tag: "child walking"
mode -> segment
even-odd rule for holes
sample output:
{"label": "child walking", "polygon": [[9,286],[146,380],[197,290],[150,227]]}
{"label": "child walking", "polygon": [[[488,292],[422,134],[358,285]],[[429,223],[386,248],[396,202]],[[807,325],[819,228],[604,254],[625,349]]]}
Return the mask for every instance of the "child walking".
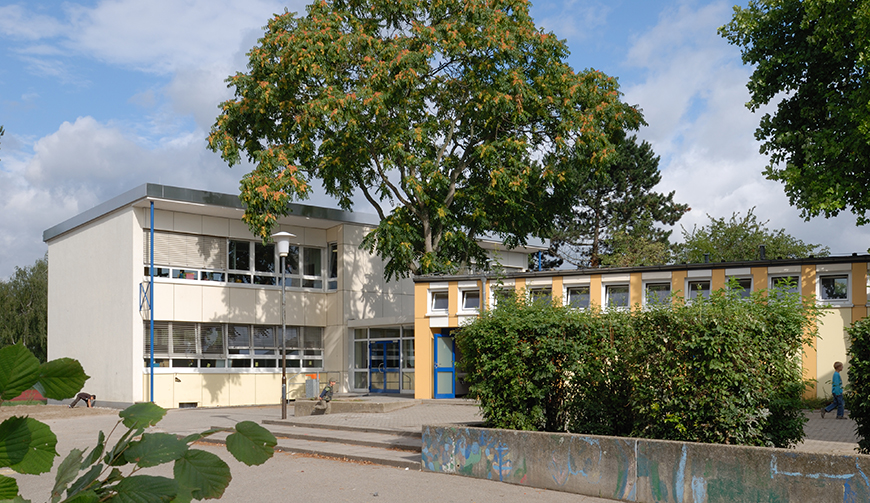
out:
{"label": "child walking", "polygon": [[836,419],[845,419],[844,412],[844,402],[842,384],[842,380],[840,374],[843,368],[843,364],[838,361],[833,364],[835,370],[832,381],[832,388],[833,402],[821,410],[821,417],[824,418],[826,413],[832,411],[836,406],[837,410],[837,415]]}

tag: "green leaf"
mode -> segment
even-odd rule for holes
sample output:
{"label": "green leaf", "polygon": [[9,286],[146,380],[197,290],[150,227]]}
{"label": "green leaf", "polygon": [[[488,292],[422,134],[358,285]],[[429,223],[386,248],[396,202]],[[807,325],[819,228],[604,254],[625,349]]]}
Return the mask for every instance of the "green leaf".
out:
{"label": "green leaf", "polygon": [[8,400],[16,397],[26,390],[32,388],[39,378],[39,362],[27,348],[19,344],[0,348],[0,400]]}
{"label": "green leaf", "polygon": [[0,500],[10,500],[18,495],[18,490],[17,481],[13,478],[0,475]]}
{"label": "green leaf", "polygon": [[244,463],[249,466],[262,464],[274,454],[274,447],[277,442],[276,438],[267,430],[261,426],[251,421],[244,421],[236,424],[235,428],[236,432],[229,435],[226,442],[228,451],[239,461]]}
{"label": "green leaf", "polygon": [[112,466],[121,466],[128,463],[123,454],[129,446],[133,439],[137,438],[144,432],[144,428],[138,428],[136,429],[128,429],[117,442],[110,451],[107,452],[104,458],[105,463]]}
{"label": "green leaf", "polygon": [[229,466],[216,455],[203,450],[191,449],[181,458],[176,461],[174,467],[174,477],[182,488],[189,488],[192,498],[201,499],[220,498],[232,479]]}
{"label": "green leaf", "polygon": [[98,461],[103,452],[105,448],[105,435],[103,431],[98,432],[98,440],[97,444],[89,454],[82,462],[81,468],[83,469],[87,467]]}
{"label": "green leaf", "polygon": [[128,477],[120,481],[114,489],[117,491],[117,495],[112,499],[113,502],[124,503],[152,503],[167,502],[172,500],[178,492],[178,486],[177,482],[169,478],[163,477],[140,475]]}
{"label": "green leaf", "polygon": [[137,428],[145,428],[156,425],[166,414],[166,410],[150,402],[145,402],[132,405],[119,413],[119,415],[123,420],[125,426],[132,429]]}
{"label": "green leaf", "polygon": [[64,503],[96,503],[100,501],[100,498],[93,489],[88,491],[82,492],[77,494],[73,497],[64,501]]}
{"label": "green leaf", "polygon": [[184,455],[188,448],[188,445],[174,435],[164,433],[146,434],[142,435],[142,439],[131,443],[128,449],[124,452],[124,456],[128,462],[134,463],[141,467],[150,467],[177,460]]}
{"label": "green leaf", "polygon": [[31,418],[12,417],[0,424],[0,465],[10,467],[18,473],[29,474],[40,474],[50,470],[54,459],[57,455],[55,448],[57,441],[56,437],[47,425]]}
{"label": "green leaf", "polygon": [[18,473],[27,474],[38,474],[50,471],[54,460],[59,455],[56,451],[57,437],[51,430],[48,425],[31,418],[26,418],[27,427],[30,431],[30,440],[27,453],[22,461],[10,467]]}
{"label": "green leaf", "polygon": [[89,377],[85,374],[81,365],[78,361],[70,358],[61,358],[44,363],[40,366],[38,382],[36,387],[45,397],[60,400],[73,397],[80,391]]}
{"label": "green leaf", "polygon": [[30,432],[26,425],[26,418],[13,416],[0,423],[0,466],[8,467],[23,460],[30,442]]}
{"label": "green leaf", "polygon": [[71,497],[82,491],[88,489],[101,473],[103,468],[103,464],[96,464],[89,470],[71,485],[67,492],[67,498]]}
{"label": "green leaf", "polygon": [[55,479],[55,484],[51,496],[51,501],[55,503],[61,499],[63,493],[78,474],[82,466],[83,451],[76,449],[72,449],[68,455],[60,464],[57,471]]}

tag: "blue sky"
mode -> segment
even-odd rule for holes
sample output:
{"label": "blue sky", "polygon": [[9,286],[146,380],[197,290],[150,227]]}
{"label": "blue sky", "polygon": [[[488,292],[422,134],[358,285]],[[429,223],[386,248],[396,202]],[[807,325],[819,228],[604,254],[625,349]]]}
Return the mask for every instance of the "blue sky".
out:
{"label": "blue sky", "polygon": [[[245,54],[255,43],[270,15],[285,9],[303,13],[305,2],[258,0],[102,0],[67,2],[32,0],[18,2],[5,0],[0,5],[0,122],[7,132],[0,142],[0,278],[8,277],[16,266],[29,266],[46,252],[42,231],[139,184],[151,182],[236,194],[245,166],[230,168],[206,148],[205,137],[216,116],[218,103],[231,96],[223,79],[246,66]],[[675,199],[693,208],[675,228],[674,239],[680,238],[680,228],[708,223],[707,215],[724,217],[756,207],[755,213],[773,229],[783,228],[800,239],[829,246],[835,255],[868,250],[870,228],[857,228],[851,215],[804,222],[788,203],[781,186],[761,176],[765,163],[753,134],[761,115],[748,112],[746,82],[752,70],[741,63],[739,50],[717,35],[716,28],[729,21],[733,2],[693,0],[547,0],[533,3],[532,14],[538,24],[567,41],[574,69],[595,68],[618,78],[626,101],[640,106],[649,125],[639,132],[661,157],[662,192],[676,191]],[[317,195],[307,203],[330,206],[329,199]],[[361,204],[357,211],[371,211]]]}

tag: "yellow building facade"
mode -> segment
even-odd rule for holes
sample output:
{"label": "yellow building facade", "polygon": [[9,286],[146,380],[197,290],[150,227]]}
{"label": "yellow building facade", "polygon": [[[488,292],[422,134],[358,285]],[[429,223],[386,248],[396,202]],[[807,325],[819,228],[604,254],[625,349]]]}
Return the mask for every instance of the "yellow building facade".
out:
{"label": "yellow building facade", "polygon": [[851,256],[709,264],[689,264],[649,267],[526,272],[492,276],[415,277],[414,296],[414,325],[416,357],[416,399],[462,396],[466,392],[460,375],[455,372],[456,351],[453,347],[451,332],[470,322],[478,315],[480,307],[491,308],[498,289],[511,289],[522,295],[550,297],[552,301],[582,309],[594,306],[614,308],[641,308],[647,303],[674,295],[692,298],[725,288],[732,277],[747,296],[753,291],[768,289],[778,284],[789,284],[803,296],[813,298],[824,311],[814,343],[804,348],[803,361],[804,375],[815,383],[806,393],[807,397],[829,397],[834,362],[841,361],[845,364],[844,383],[848,382],[848,360],[849,337],[845,330],[854,322],[868,315],[868,269],[870,255]]}

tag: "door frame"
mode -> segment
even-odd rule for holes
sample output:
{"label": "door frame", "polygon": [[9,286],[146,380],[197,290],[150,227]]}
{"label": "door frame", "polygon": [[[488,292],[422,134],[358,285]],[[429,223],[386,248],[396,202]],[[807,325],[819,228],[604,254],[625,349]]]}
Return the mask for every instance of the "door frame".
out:
{"label": "door frame", "polygon": [[[452,335],[449,331],[444,331],[445,333],[436,333],[434,338],[433,357],[433,397],[436,399],[455,398],[456,384],[456,372],[455,368],[456,354],[455,342]],[[439,343],[439,339],[449,339],[450,350],[450,362],[439,361],[439,353],[438,349]],[[441,390],[438,385],[439,379],[439,374],[450,374],[451,390]]]}
{"label": "door frame", "polygon": [[[370,341],[368,346],[369,354],[369,365],[368,388],[369,393],[381,393],[397,394],[401,392],[401,378],[400,374],[401,360],[401,345],[399,340],[380,340]],[[399,352],[398,367],[386,367],[387,357],[387,344],[395,344]],[[382,346],[383,360],[377,368],[374,365],[375,362],[372,355],[372,349],[378,345]],[[388,389],[386,386],[388,375],[396,374],[398,386],[395,390]],[[374,383],[373,374],[382,374],[383,380],[382,379],[383,387],[379,388],[374,387]]]}

